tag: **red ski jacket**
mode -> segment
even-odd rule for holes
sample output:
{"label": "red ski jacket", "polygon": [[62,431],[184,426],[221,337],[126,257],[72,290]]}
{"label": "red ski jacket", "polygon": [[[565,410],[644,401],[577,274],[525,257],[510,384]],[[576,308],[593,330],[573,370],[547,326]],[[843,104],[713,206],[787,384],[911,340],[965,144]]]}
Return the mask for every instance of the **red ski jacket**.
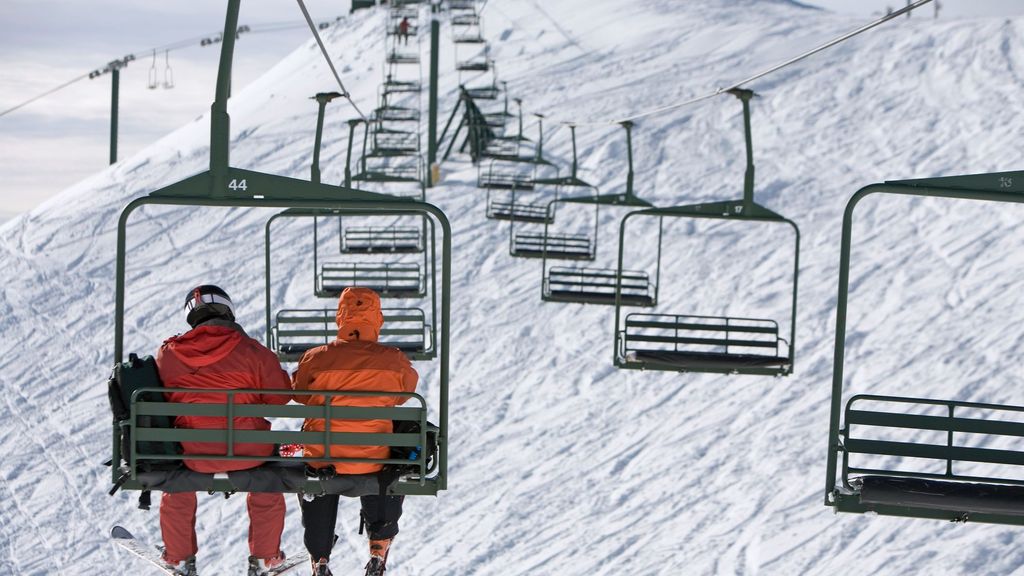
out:
{"label": "red ski jacket", "polygon": [[[237,324],[216,320],[201,325],[186,333],[166,340],[158,352],[157,365],[164,386],[171,388],[290,390],[290,380],[281,367],[275,354],[245,334]],[[185,460],[186,467],[198,472],[212,473],[246,469],[258,466],[264,461]],[[182,403],[225,403],[228,396],[219,392],[171,392],[165,394],[167,401]],[[209,416],[177,416],[175,420],[175,427],[195,429],[222,429],[226,427],[226,418]],[[290,401],[291,395],[277,394],[244,393],[234,395],[234,402],[240,404],[270,404],[283,405]],[[226,454],[226,444],[206,442],[182,442],[184,454]],[[275,447],[270,444],[234,443],[234,454],[249,456],[270,456]],[[259,417],[235,417],[234,428],[242,430],[268,430],[272,427],[267,420]]]}

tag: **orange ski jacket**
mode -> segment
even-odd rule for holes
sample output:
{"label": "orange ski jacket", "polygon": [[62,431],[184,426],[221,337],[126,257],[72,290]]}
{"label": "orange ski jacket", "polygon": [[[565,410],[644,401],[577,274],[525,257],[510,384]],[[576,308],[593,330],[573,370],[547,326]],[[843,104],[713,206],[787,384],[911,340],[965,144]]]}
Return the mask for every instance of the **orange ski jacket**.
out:
{"label": "orange ski jacket", "polygon": [[[172,388],[291,390],[287,374],[281,367],[275,354],[244,333],[239,325],[227,321],[215,320],[201,325],[186,333],[166,340],[157,354],[157,367],[164,386]],[[247,469],[261,465],[264,461],[185,460],[185,465],[196,472],[213,473]],[[168,402],[191,403],[226,403],[227,394],[204,391],[165,393]],[[196,429],[222,429],[226,427],[226,418],[209,416],[177,416],[174,427]],[[239,393],[234,396],[234,402],[240,404],[287,404],[292,397],[288,394]],[[182,442],[184,454],[226,454],[226,444],[206,442]],[[273,444],[234,443],[234,455],[269,457],[274,451]],[[234,428],[241,430],[269,430],[271,426],[267,419],[256,417],[234,417]]]}
{"label": "orange ski jacket", "polygon": [[[345,288],[340,298],[336,319],[339,327],[338,339],[326,345],[308,350],[301,359],[292,381],[296,401],[309,405],[324,406],[324,396],[301,394],[297,392],[319,390],[350,391],[415,392],[419,376],[408,359],[400,350],[376,343],[383,320],[379,296],[368,288]],[[391,420],[358,420],[331,418],[331,430],[341,432],[390,433],[393,429]],[[331,406],[390,407],[402,404],[408,398],[392,396],[341,396],[333,397]],[[388,458],[389,447],[371,446],[332,445],[330,456],[336,458]],[[366,474],[379,472],[383,465],[372,463],[334,463],[335,471],[340,474]],[[325,431],[325,419],[308,418],[302,426],[305,431]],[[306,444],[305,456],[315,458],[324,456],[324,446]],[[330,463],[321,463],[318,467],[327,467]]]}

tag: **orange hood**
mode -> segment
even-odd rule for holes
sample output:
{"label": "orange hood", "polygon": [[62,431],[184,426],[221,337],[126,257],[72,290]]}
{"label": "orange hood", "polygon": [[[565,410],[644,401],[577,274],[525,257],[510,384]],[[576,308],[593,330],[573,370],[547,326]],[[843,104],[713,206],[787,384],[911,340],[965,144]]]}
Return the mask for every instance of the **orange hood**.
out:
{"label": "orange hood", "polygon": [[336,317],[338,328],[338,339],[346,341],[371,341],[376,342],[383,323],[383,315],[381,310],[380,297],[375,291],[367,288],[351,287],[344,289],[340,297]]}

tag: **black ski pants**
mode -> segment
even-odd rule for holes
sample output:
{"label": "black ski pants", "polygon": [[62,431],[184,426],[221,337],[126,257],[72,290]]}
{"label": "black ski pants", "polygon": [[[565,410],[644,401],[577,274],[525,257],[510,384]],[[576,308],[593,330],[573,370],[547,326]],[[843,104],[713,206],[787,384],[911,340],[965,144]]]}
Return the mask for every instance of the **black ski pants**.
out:
{"label": "black ski pants", "polygon": [[[312,559],[329,558],[335,539],[335,529],[340,496],[336,494],[326,494],[308,501],[299,496],[304,532],[304,543]],[[403,496],[388,496],[372,495],[361,497],[361,524],[365,526],[371,540],[391,539],[399,532],[399,520],[402,514]]]}

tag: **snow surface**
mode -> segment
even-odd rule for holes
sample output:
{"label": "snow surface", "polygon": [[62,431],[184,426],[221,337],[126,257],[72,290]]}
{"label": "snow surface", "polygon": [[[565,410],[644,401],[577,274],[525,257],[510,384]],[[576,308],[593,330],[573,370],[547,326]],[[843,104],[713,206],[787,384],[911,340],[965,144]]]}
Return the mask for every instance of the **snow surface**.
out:
{"label": "snow surface", "polygon": [[[451,406],[450,489],[436,498],[410,498],[388,574],[955,574],[1024,574],[1024,548],[1017,528],[833,514],[823,503],[840,223],[846,200],[861,186],[882,180],[1016,169],[1024,122],[1015,105],[1024,86],[1024,19],[931,22],[916,18],[897,21],[751,86],[763,95],[753,103],[758,201],[799,222],[802,240],[796,373],[785,379],[617,371],[612,366],[612,309],[539,302],[540,264],[508,258],[507,225],[484,220],[483,192],[474,188],[475,170],[464,158],[444,164],[445,182],[427,197],[447,211],[455,233]],[[0,267],[6,280],[0,300],[0,431],[5,451],[0,468],[0,572],[24,574],[137,574],[144,568],[106,541],[109,526],[120,524],[157,543],[157,513],[136,511],[133,493],[108,497],[110,428],[104,383],[111,361],[114,244],[117,215],[126,201],[205,169],[208,159],[208,119],[204,117],[0,227]],[[1015,284],[1023,234],[1020,207],[871,197],[858,208],[851,286],[847,389],[1024,405],[1019,362],[1024,294]],[[857,25],[859,21],[783,1],[644,0],[629,4],[607,0],[491,0],[484,21],[502,76],[530,110],[548,113],[546,153],[568,165],[568,130],[553,128],[557,120],[616,118],[726,85]],[[131,220],[127,349],[152,353],[163,338],[184,329],[179,297],[194,283],[214,280],[239,302],[241,322],[257,337],[263,337],[262,210],[145,209]],[[790,238],[772,231],[723,223],[675,228],[658,311],[786,318]],[[638,192],[661,206],[741,196],[743,147],[739,102],[724,96],[699,106],[642,120],[635,130]],[[316,120],[311,94],[334,88],[315,45],[309,41],[231,101],[233,165],[306,179]],[[360,106],[370,109],[381,74],[382,12],[362,11],[328,33],[326,40]],[[243,498],[202,497],[198,519],[201,574],[242,574],[247,552]],[[310,228],[283,225],[274,306],[309,306]],[[580,127],[581,175],[613,192],[626,181],[622,129]],[[334,572],[358,574],[366,556],[353,501],[340,513]],[[341,181],[348,109],[337,103],[329,108],[323,161],[325,182]],[[611,265],[618,209],[603,210],[598,264]],[[443,38],[444,106],[450,109],[457,80],[450,42]],[[293,554],[302,549],[299,516],[291,498],[283,547]],[[428,394],[435,368],[418,362]]]}

